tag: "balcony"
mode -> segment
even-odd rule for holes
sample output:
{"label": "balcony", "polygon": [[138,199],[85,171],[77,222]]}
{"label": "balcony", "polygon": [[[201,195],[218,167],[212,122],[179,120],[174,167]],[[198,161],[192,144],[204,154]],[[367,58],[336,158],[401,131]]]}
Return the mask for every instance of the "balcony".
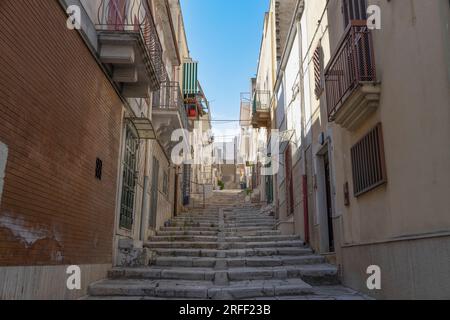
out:
{"label": "balcony", "polygon": [[366,21],[353,21],[347,29],[343,38],[340,42],[325,71],[325,83],[328,107],[328,117],[330,122],[334,122],[351,131],[356,130],[361,124],[365,120],[376,111],[379,105],[381,93],[381,85],[377,82],[375,60],[373,48],[372,35],[365,22]]}
{"label": "balcony", "polygon": [[270,104],[271,100],[269,91],[256,90],[254,93],[252,103],[252,112],[251,123],[254,128],[270,128],[271,124]]}
{"label": "balcony", "polygon": [[157,135],[164,146],[169,155],[174,145],[171,141],[172,132],[178,129],[188,129],[189,124],[187,114],[184,105],[183,97],[181,93],[179,82],[163,82],[159,91],[155,91],[153,94],[153,99],[152,108],[153,122]]}
{"label": "balcony", "polygon": [[122,94],[126,98],[148,98],[151,91],[159,90],[161,82],[165,80],[165,73],[162,57],[162,48],[153,18],[147,5],[147,1],[141,0],[102,0],[98,10],[98,23],[96,27],[98,32],[99,46],[99,59],[105,66],[114,81],[120,89]]}

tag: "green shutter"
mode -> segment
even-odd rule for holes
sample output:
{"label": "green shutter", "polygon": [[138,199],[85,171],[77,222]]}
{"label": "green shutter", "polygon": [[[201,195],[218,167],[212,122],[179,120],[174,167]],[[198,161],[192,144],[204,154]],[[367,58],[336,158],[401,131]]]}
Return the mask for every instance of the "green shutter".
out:
{"label": "green shutter", "polygon": [[184,71],[183,84],[183,92],[185,95],[188,94],[197,94],[198,92],[198,63],[196,62],[185,62],[183,67]]}

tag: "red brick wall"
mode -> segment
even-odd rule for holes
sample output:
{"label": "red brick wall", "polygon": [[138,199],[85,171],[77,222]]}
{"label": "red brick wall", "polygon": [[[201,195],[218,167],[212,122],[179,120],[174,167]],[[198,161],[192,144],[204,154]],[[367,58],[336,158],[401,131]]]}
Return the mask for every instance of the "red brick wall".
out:
{"label": "red brick wall", "polygon": [[[112,258],[112,238],[114,222],[118,155],[119,146],[122,108],[120,100],[78,33],[67,29],[65,12],[56,0],[35,0],[31,1],[1,0],[0,5],[0,141],[9,146],[9,151],[3,195],[0,206],[0,265],[34,265],[110,263]],[[103,160],[103,180],[98,182],[95,177],[95,166],[97,157]]]}

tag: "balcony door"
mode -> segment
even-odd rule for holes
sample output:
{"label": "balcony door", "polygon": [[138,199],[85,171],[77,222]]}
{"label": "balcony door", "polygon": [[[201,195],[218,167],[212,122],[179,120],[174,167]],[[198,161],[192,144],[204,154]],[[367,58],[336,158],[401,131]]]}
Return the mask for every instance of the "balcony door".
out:
{"label": "balcony door", "polygon": [[352,20],[366,20],[367,18],[367,1],[365,0],[342,0],[342,9],[344,17],[344,28],[348,27]]}

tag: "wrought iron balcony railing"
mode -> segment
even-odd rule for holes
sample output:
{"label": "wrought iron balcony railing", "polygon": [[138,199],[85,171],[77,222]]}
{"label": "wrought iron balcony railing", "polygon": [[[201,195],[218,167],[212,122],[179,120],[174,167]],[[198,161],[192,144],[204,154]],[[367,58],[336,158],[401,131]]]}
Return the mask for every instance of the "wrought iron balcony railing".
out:
{"label": "wrought iron balcony railing", "polygon": [[270,92],[268,91],[260,90],[256,90],[254,93],[252,102],[253,112],[254,113],[262,111],[270,111],[270,103],[271,101],[270,96]]}
{"label": "wrought iron balcony railing", "polygon": [[328,109],[328,116],[330,121],[334,120],[335,116],[350,95],[362,84],[376,81],[376,74],[375,61],[373,49],[372,35],[365,21],[353,21],[346,30],[344,36],[340,42],[325,71],[325,81]]}
{"label": "wrought iron balcony railing", "polygon": [[155,91],[153,94],[153,109],[157,111],[174,111],[179,113],[182,124],[185,129],[187,129],[189,125],[187,114],[185,109],[183,96],[182,96],[179,83],[166,81],[162,83],[160,91]]}
{"label": "wrought iron balcony railing", "polygon": [[159,84],[167,80],[166,77],[167,76],[162,56],[163,51],[154,20],[146,0],[101,0],[98,10],[98,22],[97,29],[100,31],[123,33],[136,33],[140,35],[142,39],[149,58],[148,62],[154,70]]}
{"label": "wrought iron balcony railing", "polygon": [[271,119],[270,111],[271,103],[271,95],[269,91],[257,90],[254,93],[252,101],[252,108],[251,123],[254,128],[261,128],[266,127],[266,128],[270,127]]}

